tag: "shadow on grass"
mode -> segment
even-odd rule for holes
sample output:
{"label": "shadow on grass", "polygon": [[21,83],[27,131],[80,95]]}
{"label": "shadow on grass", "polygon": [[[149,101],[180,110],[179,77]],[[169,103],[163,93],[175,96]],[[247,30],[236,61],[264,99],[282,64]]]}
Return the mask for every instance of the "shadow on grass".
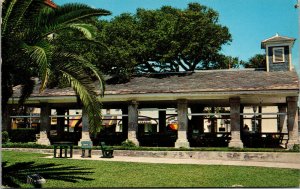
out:
{"label": "shadow on grass", "polygon": [[21,184],[27,184],[27,175],[38,174],[47,180],[49,179],[54,180],[60,180],[68,182],[73,182],[73,183],[77,182],[81,180],[89,181],[90,180],[95,180],[90,178],[86,178],[86,174],[87,175],[95,172],[90,172],[91,168],[81,168],[73,166],[63,166],[60,164],[49,163],[45,164],[35,164],[35,162],[26,162],[16,163],[9,166],[7,161],[2,163],[2,185],[10,187],[17,188],[21,187]]}

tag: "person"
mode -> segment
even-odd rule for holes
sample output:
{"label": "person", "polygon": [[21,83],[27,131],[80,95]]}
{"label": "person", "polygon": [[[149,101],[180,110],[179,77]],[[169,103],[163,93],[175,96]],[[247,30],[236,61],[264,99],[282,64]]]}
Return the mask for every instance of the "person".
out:
{"label": "person", "polygon": [[243,132],[244,134],[248,134],[249,132],[249,128],[247,124],[246,123],[243,129]]}

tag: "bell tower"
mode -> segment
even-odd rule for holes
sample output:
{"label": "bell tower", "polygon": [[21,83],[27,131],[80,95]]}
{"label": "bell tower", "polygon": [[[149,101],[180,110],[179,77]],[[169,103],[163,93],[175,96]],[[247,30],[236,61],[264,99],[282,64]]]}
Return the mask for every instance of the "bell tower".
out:
{"label": "bell tower", "polygon": [[276,35],[261,42],[261,48],[266,50],[266,64],[267,72],[280,71],[291,71],[293,67],[292,66],[292,48],[296,39],[283,36],[279,36],[277,33]]}

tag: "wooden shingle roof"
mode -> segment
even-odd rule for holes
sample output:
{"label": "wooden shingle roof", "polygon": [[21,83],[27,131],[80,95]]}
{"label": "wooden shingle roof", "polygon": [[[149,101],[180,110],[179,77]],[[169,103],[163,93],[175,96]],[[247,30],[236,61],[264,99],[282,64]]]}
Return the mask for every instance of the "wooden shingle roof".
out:
{"label": "wooden shingle roof", "polygon": [[134,78],[129,82],[124,84],[110,85],[107,86],[106,94],[119,94],[142,93],[185,93],[196,92],[219,91],[235,91],[266,90],[283,89],[281,90],[299,89],[299,83],[297,75],[295,72],[275,72],[253,71],[221,71],[206,71],[183,74],[183,75],[177,74],[171,75],[164,78],[157,78],[149,76],[147,77],[143,76]]}
{"label": "wooden shingle roof", "polygon": [[[164,93],[168,94],[181,93],[221,92],[237,92],[241,91],[245,92],[266,91],[271,92],[277,90],[288,91],[292,90],[297,92],[299,89],[299,80],[296,71],[287,71],[271,72],[248,70],[212,70],[210,71],[189,72],[181,73],[167,74],[163,75],[149,74],[133,77],[129,82],[121,84],[107,84],[106,87],[105,95],[120,95],[124,94],[128,95],[133,94],[147,94]],[[46,89],[43,93],[38,93],[38,85],[37,85],[31,97],[38,96],[36,97],[47,96],[74,96],[75,94],[72,88],[68,88],[60,89],[56,88],[52,89]],[[18,87],[14,87],[14,96],[19,96],[19,92]]]}

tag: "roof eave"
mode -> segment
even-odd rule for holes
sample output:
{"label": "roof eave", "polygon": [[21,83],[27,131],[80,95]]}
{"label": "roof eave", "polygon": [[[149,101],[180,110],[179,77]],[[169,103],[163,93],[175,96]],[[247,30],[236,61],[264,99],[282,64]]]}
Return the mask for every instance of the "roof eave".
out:
{"label": "roof eave", "polygon": [[291,38],[283,37],[286,39],[281,39],[277,41],[271,40],[275,38],[276,37],[273,37],[262,41],[261,44],[261,48],[264,49],[265,49],[267,44],[276,44],[287,43],[291,43],[292,47],[293,46],[296,39],[297,38]]}
{"label": "roof eave", "polygon": [[[279,90],[254,90],[248,91],[250,90],[232,91],[209,91],[205,92],[183,93],[185,92],[177,93],[164,93],[130,94],[106,94],[103,98],[99,97],[99,100],[104,103],[107,102],[125,102],[130,100],[143,101],[153,101],[154,99],[157,101],[173,101],[178,99],[185,98],[191,100],[197,100],[220,99],[227,99],[233,96],[240,96],[245,99],[250,98],[257,98],[257,100],[260,95],[266,98],[273,98],[275,97],[283,99],[288,96],[299,96],[299,89],[287,89],[283,90],[277,89]],[[65,103],[76,103],[77,99],[75,95],[70,96],[36,96],[28,98],[25,104],[38,104],[42,102],[62,104]],[[14,100],[10,99],[8,103],[11,104],[17,103],[19,98],[14,96]]]}

